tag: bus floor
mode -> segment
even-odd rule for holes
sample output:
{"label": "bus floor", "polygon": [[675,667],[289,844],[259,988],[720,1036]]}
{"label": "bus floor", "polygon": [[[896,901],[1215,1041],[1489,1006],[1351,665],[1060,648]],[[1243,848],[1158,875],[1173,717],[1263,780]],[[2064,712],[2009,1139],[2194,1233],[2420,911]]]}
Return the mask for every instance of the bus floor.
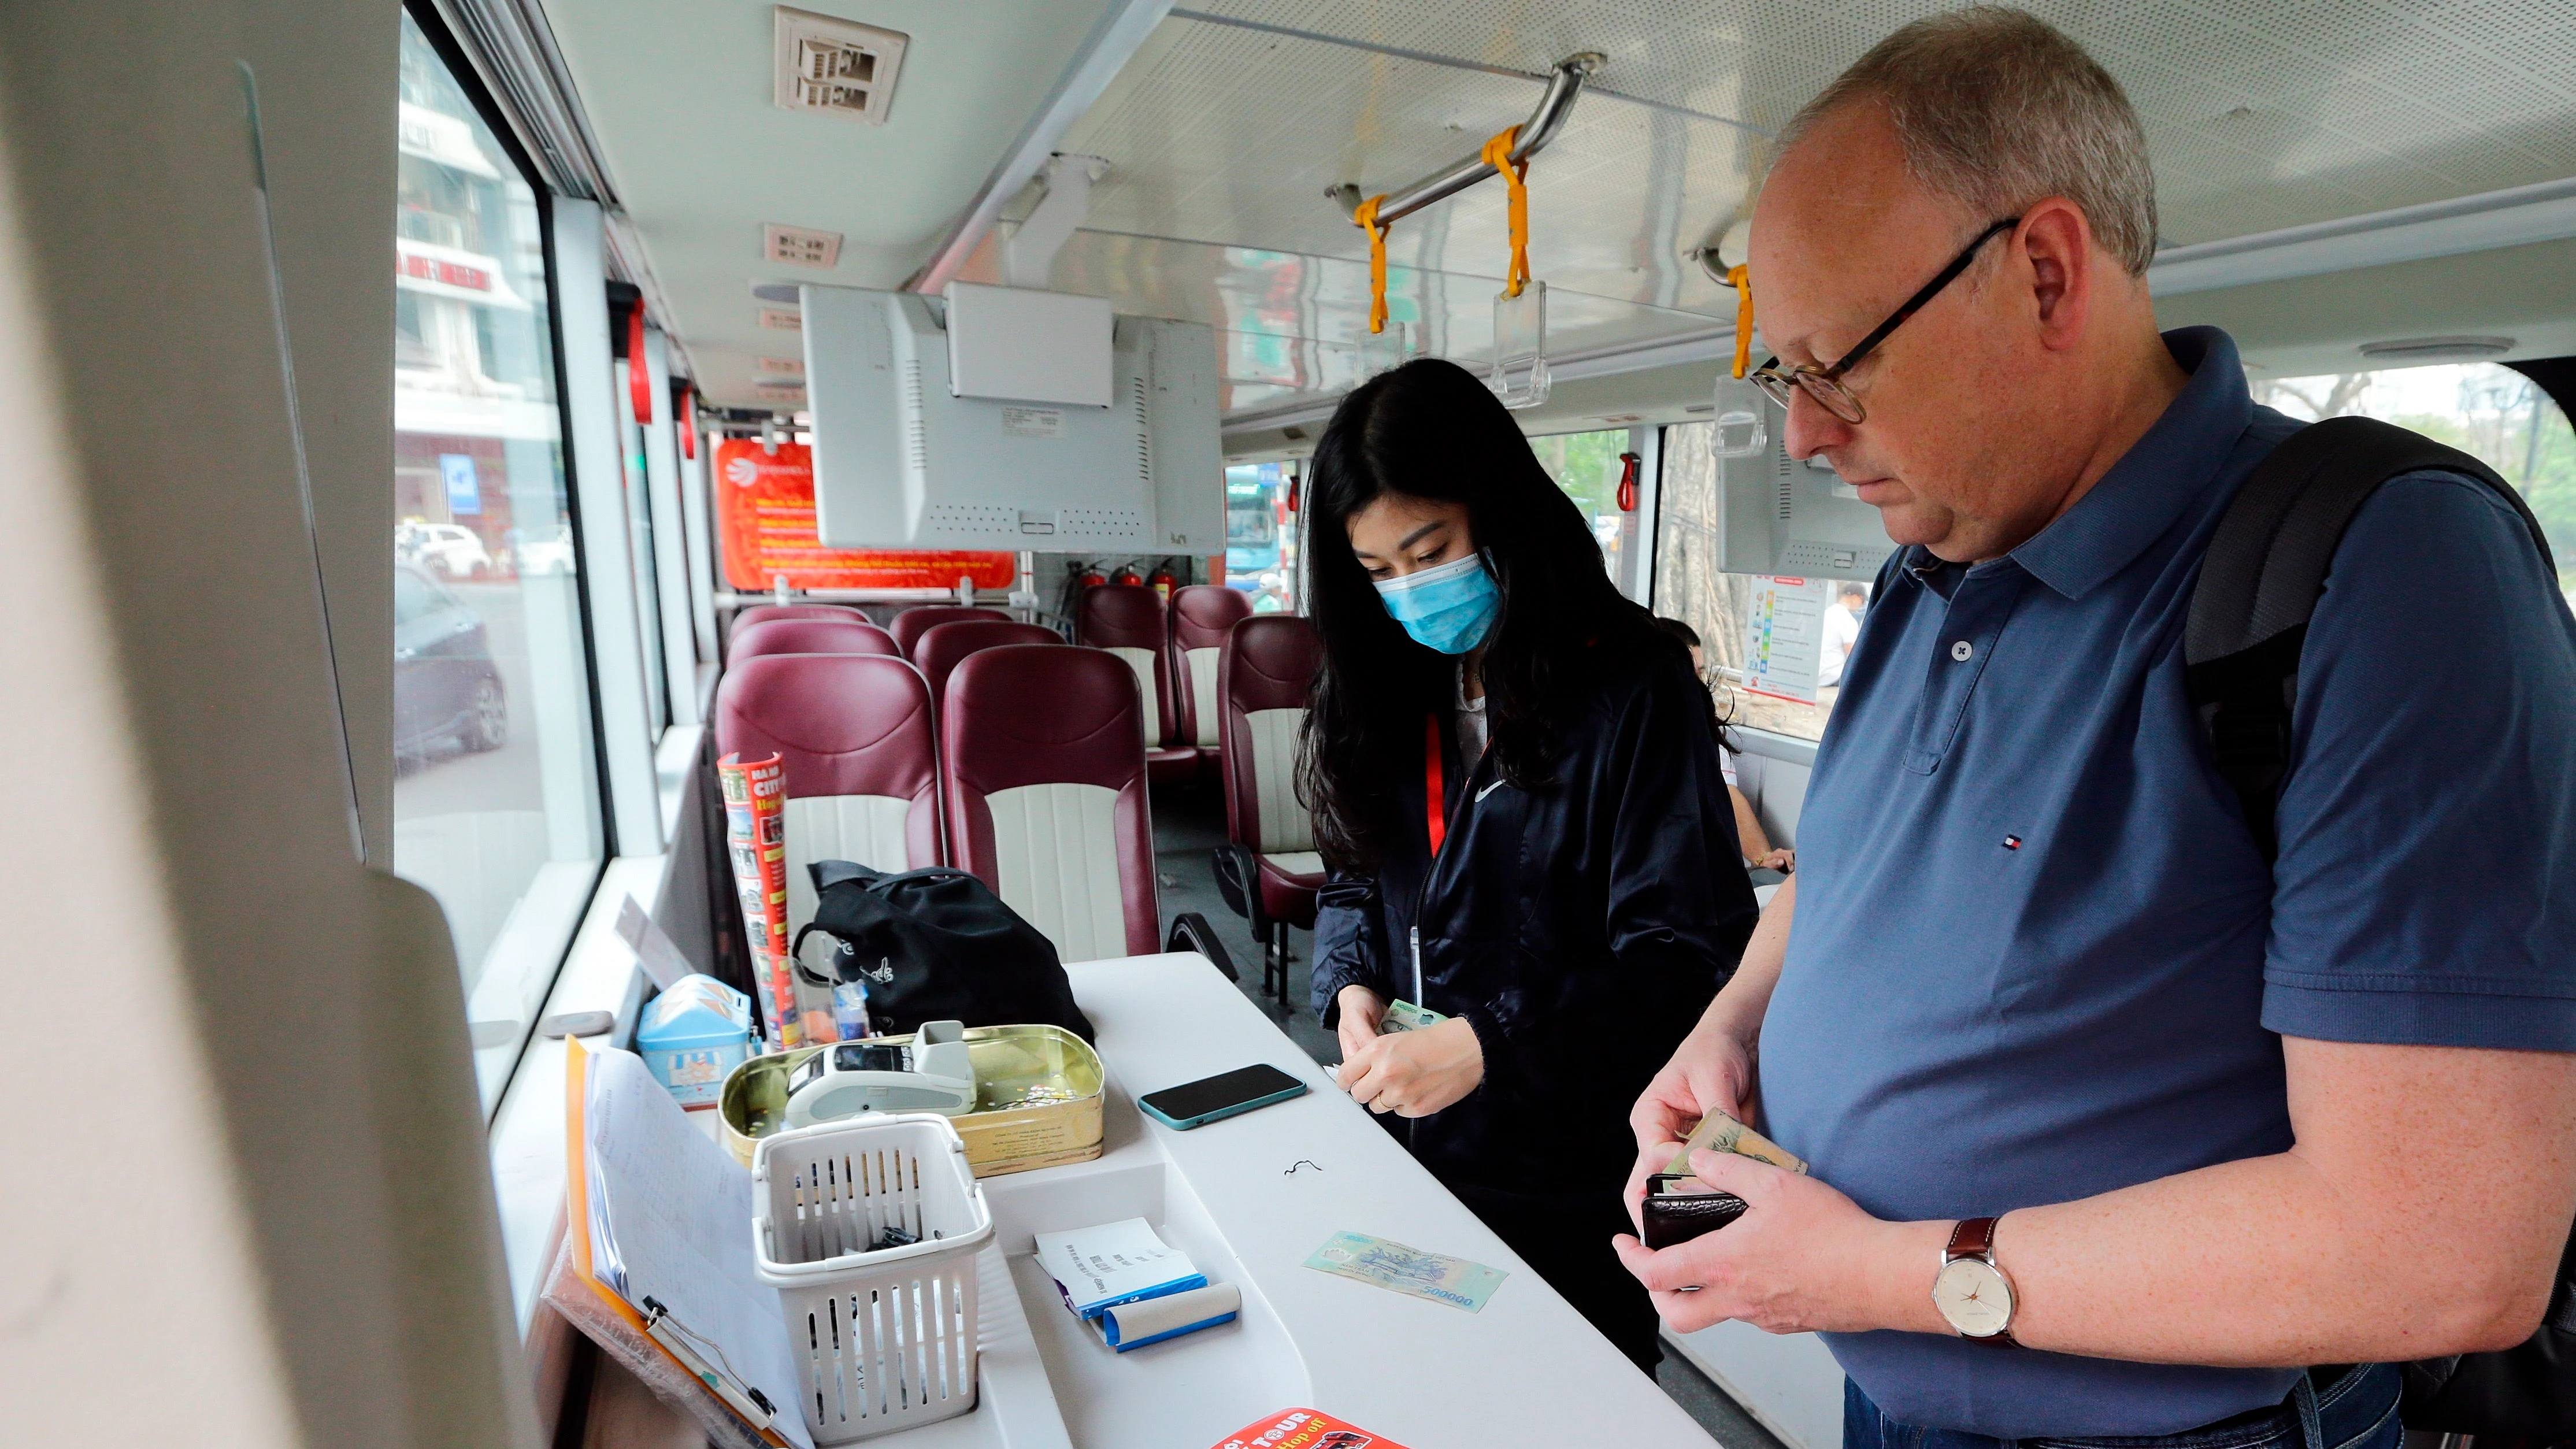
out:
{"label": "bus floor", "polygon": [[[1205,784],[1157,791],[1152,802],[1163,937],[1167,940],[1173,918],[1194,911],[1206,917],[1230,955],[1240,978],[1236,985],[1317,1062],[1331,1067],[1342,1057],[1336,1037],[1321,1027],[1310,996],[1311,932],[1295,932],[1289,969],[1289,1007],[1261,992],[1261,948],[1247,921],[1229,910],[1216,885],[1212,853],[1226,840],[1223,798],[1214,786]],[[1657,1374],[1659,1387],[1726,1449],[1784,1449],[1781,1443],[1728,1395],[1678,1354],[1667,1349]]]}

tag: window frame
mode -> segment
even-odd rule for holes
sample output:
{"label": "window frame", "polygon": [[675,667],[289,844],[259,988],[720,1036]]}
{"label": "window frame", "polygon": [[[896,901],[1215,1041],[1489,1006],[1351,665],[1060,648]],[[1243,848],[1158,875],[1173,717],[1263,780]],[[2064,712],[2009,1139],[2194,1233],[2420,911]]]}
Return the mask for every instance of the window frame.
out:
{"label": "window frame", "polygon": [[[629,706],[611,698],[611,679],[642,680],[641,637],[635,628],[617,628],[616,614],[634,622],[635,600],[625,584],[629,555],[623,527],[622,464],[614,450],[613,387],[606,308],[605,219],[596,203],[579,201],[568,247],[564,196],[548,182],[431,0],[405,0],[403,9],[532,194],[542,253],[566,518],[575,558],[577,628],[588,673],[591,786],[598,794],[599,859],[541,865],[492,954],[508,949],[528,962],[504,984],[499,973],[485,972],[468,1002],[468,1020],[512,1021],[517,1028],[506,1041],[474,1042],[475,1068],[487,1124],[497,1119],[537,1038],[533,1027],[555,994],[618,863],[627,856],[660,856],[666,848],[667,814],[656,750],[640,690]],[[619,537],[603,540],[594,524],[603,510],[583,485],[603,470],[581,443],[584,422],[610,427],[610,486],[621,495],[610,516]],[[576,387],[575,377],[595,370],[597,387]],[[596,320],[596,329],[574,326],[576,311]],[[577,357],[576,341],[592,341],[597,345]],[[631,648],[614,651],[607,641],[623,638]]]}

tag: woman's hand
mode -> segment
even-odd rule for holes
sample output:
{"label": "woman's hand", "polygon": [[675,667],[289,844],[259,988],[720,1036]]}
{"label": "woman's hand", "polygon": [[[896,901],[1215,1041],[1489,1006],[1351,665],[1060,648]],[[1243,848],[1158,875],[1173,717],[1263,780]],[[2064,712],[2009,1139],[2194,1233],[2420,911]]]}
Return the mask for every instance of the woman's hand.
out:
{"label": "woman's hand", "polygon": [[1481,1083],[1484,1067],[1481,1046],[1471,1025],[1462,1018],[1454,1018],[1420,1030],[1375,1036],[1350,1053],[1335,1075],[1336,1083],[1349,1091],[1355,1101],[1375,1112],[1415,1118],[1436,1113],[1463,1099]]}
{"label": "woman's hand", "polygon": [[1750,861],[1752,866],[1777,870],[1785,874],[1793,873],[1795,869],[1795,851],[1791,848],[1776,848]]}
{"label": "woman's hand", "polygon": [[1365,1045],[1380,1035],[1379,1026],[1387,1004],[1385,999],[1368,987],[1352,984],[1342,988],[1335,998],[1339,1012],[1337,1033],[1345,1061],[1358,1054]]}

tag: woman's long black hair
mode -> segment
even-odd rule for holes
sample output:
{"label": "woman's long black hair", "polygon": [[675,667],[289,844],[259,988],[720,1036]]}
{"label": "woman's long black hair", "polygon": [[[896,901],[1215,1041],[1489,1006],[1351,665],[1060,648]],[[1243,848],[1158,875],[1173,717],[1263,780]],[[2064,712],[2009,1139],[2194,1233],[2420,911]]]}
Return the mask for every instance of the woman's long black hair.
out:
{"label": "woman's long black hair", "polygon": [[1423,767],[1425,713],[1448,710],[1455,698],[1454,661],[1413,641],[1389,615],[1348,541],[1347,521],[1384,495],[1466,503],[1473,537],[1499,589],[1499,611],[1481,664],[1491,751],[1504,778],[1523,791],[1548,788],[1564,719],[1582,704],[1591,660],[1640,652],[1683,652],[1609,580],[1595,536],[1577,505],[1544,471],[1514,420],[1484,383],[1454,363],[1425,357],[1373,378],[1345,397],[1318,441],[1306,487],[1309,615],[1324,648],[1301,743],[1301,784],[1321,852],[1338,869],[1366,873],[1402,826],[1395,808],[1396,780]]}

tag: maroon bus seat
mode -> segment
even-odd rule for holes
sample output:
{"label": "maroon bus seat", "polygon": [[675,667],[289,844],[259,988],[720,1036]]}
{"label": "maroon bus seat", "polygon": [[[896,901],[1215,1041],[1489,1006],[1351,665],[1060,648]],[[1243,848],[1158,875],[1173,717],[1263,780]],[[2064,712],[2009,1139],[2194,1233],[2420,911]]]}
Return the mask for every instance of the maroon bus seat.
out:
{"label": "maroon bus seat", "polygon": [[1050,939],[1067,962],[1156,952],[1159,916],[1138,691],[1130,666],[1101,650],[1029,644],[988,648],[969,655],[950,673],[941,720],[943,785],[953,862],[976,875]]}
{"label": "maroon bus seat", "polygon": [[1249,616],[1232,626],[1221,663],[1219,688],[1226,720],[1221,740],[1229,843],[1219,854],[1219,884],[1228,901],[1247,917],[1265,948],[1264,985],[1270,987],[1274,973],[1283,1002],[1286,996],[1289,928],[1312,929],[1325,866],[1315,848],[1311,815],[1298,798],[1295,767],[1311,684],[1322,658],[1320,640],[1307,620],[1290,614]]}
{"label": "maroon bus seat", "polygon": [[861,619],[819,618],[789,618],[762,621],[735,633],[729,647],[729,663],[735,665],[760,657],[795,654],[843,654],[901,656],[889,632]]}
{"label": "maroon bus seat", "polygon": [[727,641],[753,625],[775,619],[837,618],[868,622],[864,612],[852,606],[825,604],[761,604],[744,607],[733,616],[727,628]]}
{"label": "maroon bus seat", "polygon": [[890,623],[890,632],[905,658],[913,658],[916,645],[923,634],[941,624],[972,620],[1010,622],[1010,614],[998,609],[956,605],[922,605],[908,608],[894,615]]}
{"label": "maroon bus seat", "polygon": [[1228,634],[1236,622],[1252,614],[1252,598],[1244,591],[1216,585],[1190,585],[1175,590],[1170,604],[1170,668],[1179,725],[1176,741],[1196,749],[1202,774],[1217,774],[1224,716],[1218,691],[1221,661]]}
{"label": "maroon bus seat", "polygon": [[1064,641],[1054,630],[1032,623],[975,619],[939,624],[924,632],[912,647],[911,656],[927,681],[934,705],[944,700],[946,682],[958,663],[971,654],[993,647],[1026,644],[1063,645]]}
{"label": "maroon bus seat", "polygon": [[1156,783],[1189,780],[1198,770],[1196,749],[1177,742],[1173,712],[1164,599],[1149,586],[1109,584],[1085,589],[1078,607],[1078,642],[1105,651],[1125,662],[1135,674],[1141,702],[1140,727],[1149,773]]}
{"label": "maroon bus seat", "polygon": [[[935,731],[927,686],[914,666],[890,654],[772,654],[738,660],[723,674],[713,720],[718,752],[753,759],[781,755],[787,796],[784,816],[790,938],[815,914],[816,896],[807,866],[815,860],[846,860],[886,872],[946,864]],[[827,992],[799,979],[800,1010],[831,1010]],[[818,941],[802,959],[819,968],[829,945]]]}

